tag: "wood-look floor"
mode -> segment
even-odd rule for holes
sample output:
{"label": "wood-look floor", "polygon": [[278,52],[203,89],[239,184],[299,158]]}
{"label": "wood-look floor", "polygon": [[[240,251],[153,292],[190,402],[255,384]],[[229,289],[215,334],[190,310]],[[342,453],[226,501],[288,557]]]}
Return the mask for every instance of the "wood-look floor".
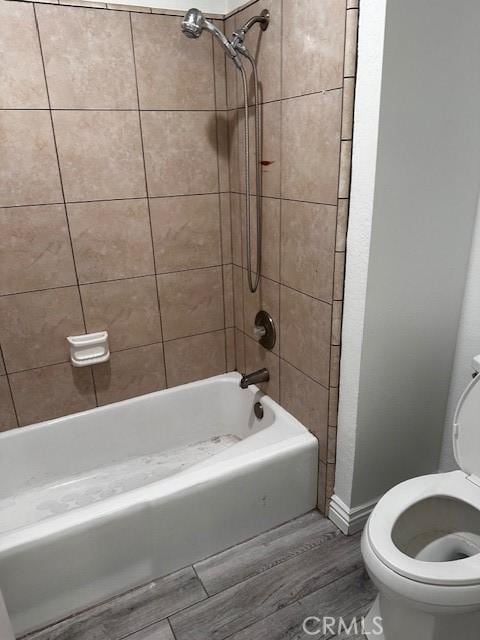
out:
{"label": "wood-look floor", "polygon": [[[212,557],[134,590],[28,637],[29,640],[172,640],[305,640],[310,637],[302,629],[303,620],[310,616],[341,616],[347,620],[366,613],[374,597],[374,590],[364,571],[359,548],[359,536],[346,537],[316,511],[304,516]],[[338,640],[345,638],[352,640],[358,637],[350,634],[333,636]]]}

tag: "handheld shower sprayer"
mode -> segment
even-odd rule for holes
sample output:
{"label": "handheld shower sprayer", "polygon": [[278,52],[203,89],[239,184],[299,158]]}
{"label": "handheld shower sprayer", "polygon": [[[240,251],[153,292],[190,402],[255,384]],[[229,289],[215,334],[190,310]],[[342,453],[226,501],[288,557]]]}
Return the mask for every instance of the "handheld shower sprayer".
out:
{"label": "handheld shower sprayer", "polygon": [[[249,19],[241,28],[234,32],[230,40],[210,21],[206,19],[200,10],[192,8],[185,15],[181,24],[181,29],[186,36],[193,39],[198,39],[206,28],[220,43],[228,56],[232,59],[242,76],[242,81],[244,100],[245,201],[247,224],[247,268],[249,289],[253,293],[257,290],[260,280],[262,252],[262,190],[261,149],[261,121],[259,103],[259,83],[255,58],[245,46],[245,38],[250,29],[257,23],[264,32],[268,27],[270,18],[270,12],[265,9],[260,14]],[[248,81],[245,69],[239,54],[247,59],[251,64],[253,73],[254,87],[255,138],[256,214],[256,244],[257,250],[255,271],[252,264],[251,245],[251,196],[250,173],[250,146],[248,92]]]}

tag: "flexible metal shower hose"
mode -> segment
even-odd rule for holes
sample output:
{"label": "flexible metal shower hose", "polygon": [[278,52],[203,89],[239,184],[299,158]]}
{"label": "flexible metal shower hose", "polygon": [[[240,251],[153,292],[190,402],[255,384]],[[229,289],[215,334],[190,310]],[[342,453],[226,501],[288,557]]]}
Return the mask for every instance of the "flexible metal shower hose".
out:
{"label": "flexible metal shower hose", "polygon": [[245,152],[245,191],[246,213],[246,247],[248,283],[251,293],[255,293],[259,285],[260,278],[262,251],[262,179],[261,156],[261,119],[259,105],[259,88],[257,68],[253,57],[245,48],[242,53],[251,63],[253,72],[254,84],[255,145],[256,193],[256,261],[255,278],[253,275],[254,271],[252,263],[251,230],[251,196],[250,173],[250,136],[247,76],[243,64],[239,65],[242,77],[243,90],[244,94],[245,142],[244,146]]}

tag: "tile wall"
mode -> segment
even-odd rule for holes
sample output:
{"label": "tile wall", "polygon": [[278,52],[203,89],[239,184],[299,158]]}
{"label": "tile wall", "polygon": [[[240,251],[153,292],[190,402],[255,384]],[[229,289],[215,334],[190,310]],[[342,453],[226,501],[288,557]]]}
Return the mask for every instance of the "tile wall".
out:
{"label": "tile wall", "polygon": [[[320,448],[319,508],[323,511],[333,491],[335,461],[342,304],[349,195],[358,14],[358,0],[259,0],[226,20],[225,29],[228,34],[266,7],[272,12],[269,29],[261,36],[254,29],[247,37],[247,43],[256,56],[262,85],[264,134],[263,139],[263,160],[269,164],[263,167],[263,258],[260,289],[255,295],[249,292],[246,274],[246,237],[243,158],[243,91],[232,65],[227,66],[227,116],[229,124],[232,237],[236,356],[237,368],[249,371],[266,365],[272,376],[265,389],[318,437]],[[279,339],[272,353],[265,351],[253,338],[254,316],[259,307],[268,310],[277,324]],[[251,129],[254,123],[251,109]]]}
{"label": "tile wall", "polygon": [[[319,508],[323,510],[333,490],[343,288],[348,211],[355,79],[358,0],[258,0],[216,24],[230,34],[251,15],[270,8],[272,24],[264,35],[254,28],[246,41],[256,56],[262,85],[263,151],[263,260],[259,292],[249,293],[246,272],[245,186],[242,96],[239,74],[210,37],[188,42],[180,32],[177,17],[146,8],[57,0],[40,3],[0,0],[0,131],[5,152],[0,156],[0,389],[0,430],[23,425],[234,369],[242,371],[268,366],[272,377],[265,389],[318,436],[320,447]],[[110,363],[90,369],[71,369],[64,336],[103,329],[110,332],[112,356]],[[253,340],[253,320],[259,307],[268,310],[276,322],[279,340],[270,353]],[[249,109],[253,142],[253,109]]]}
{"label": "tile wall", "polygon": [[[212,38],[201,38],[193,51],[179,29],[179,18],[138,8],[111,10],[104,5],[74,6],[1,0],[0,5],[0,142],[0,430],[25,425],[234,369],[234,350],[229,211],[220,210],[220,191],[228,192],[228,172],[220,166],[215,93],[216,76],[225,74],[225,65],[215,69]],[[110,335],[111,362],[91,368],[73,369],[68,362],[66,336],[107,329]]]}

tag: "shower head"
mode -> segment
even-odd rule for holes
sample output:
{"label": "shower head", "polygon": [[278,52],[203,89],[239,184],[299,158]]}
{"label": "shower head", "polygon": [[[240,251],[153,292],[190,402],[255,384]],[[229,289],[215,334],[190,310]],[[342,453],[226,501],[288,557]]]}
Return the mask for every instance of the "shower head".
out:
{"label": "shower head", "polygon": [[204,28],[204,23],[205,19],[201,11],[192,7],[185,15],[181,25],[181,29],[186,36],[190,38],[199,38]]}
{"label": "shower head", "polygon": [[195,8],[191,8],[185,15],[181,24],[181,28],[184,34],[189,38],[195,39],[199,38],[203,31],[205,29],[211,33],[220,43],[224,49],[227,55],[233,59],[237,65],[239,65],[237,52],[226,37],[212,22],[205,18],[202,12]]}

